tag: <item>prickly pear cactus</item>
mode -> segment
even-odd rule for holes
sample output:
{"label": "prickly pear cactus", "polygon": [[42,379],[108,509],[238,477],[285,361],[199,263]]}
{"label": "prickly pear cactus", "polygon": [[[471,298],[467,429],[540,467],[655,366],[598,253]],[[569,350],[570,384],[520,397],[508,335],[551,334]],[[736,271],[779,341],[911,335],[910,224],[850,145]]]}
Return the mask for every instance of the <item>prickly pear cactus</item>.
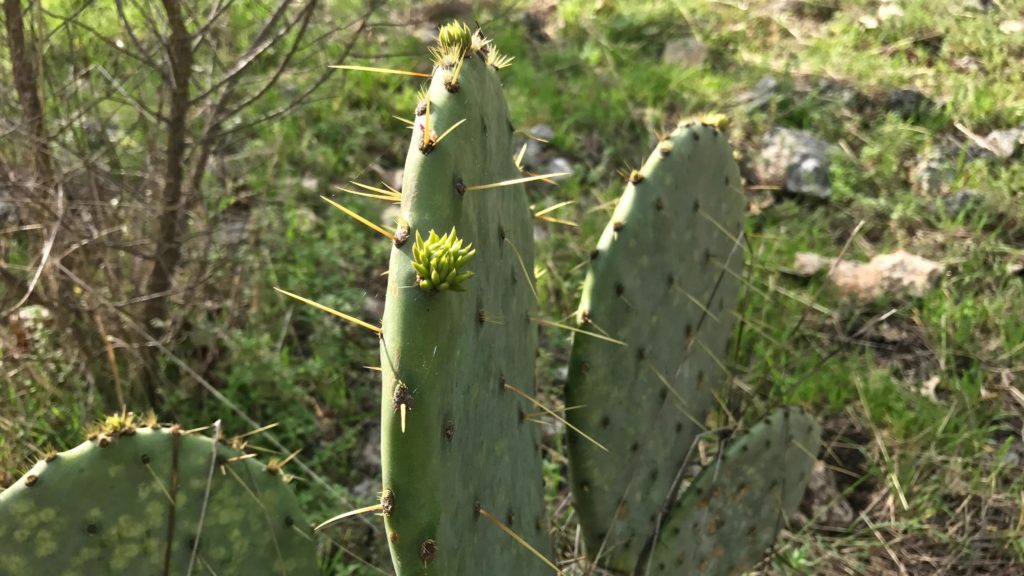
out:
{"label": "prickly pear cactus", "polygon": [[723,454],[701,472],[685,491],[680,500],[668,513],[650,557],[644,562],[648,570],[639,573],[652,576],[673,576],[681,574],[705,576],[731,576],[744,573],[760,561],[787,517],[799,506],[820,446],[820,429],[815,420],[798,408],[788,407],[777,410],[728,445]]}
{"label": "prickly pear cactus", "polygon": [[178,428],[136,428],[130,423],[94,435],[90,440],[66,452],[50,454],[12,486],[0,494],[0,576],[136,574],[146,576],[186,575],[240,575],[309,576],[317,574],[315,539],[300,510],[298,502],[279,475],[254,459],[232,460],[241,453],[198,433],[185,434]]}
{"label": "prickly pear cactus", "polygon": [[[385,313],[382,324],[381,362],[383,367],[382,422],[383,486],[390,502],[384,520],[397,575],[540,574],[548,568],[485,517],[489,514],[501,520],[549,559],[551,550],[545,530],[539,429],[523,417],[529,405],[506,385],[533,395],[537,333],[530,319],[534,309],[532,219],[522,184],[485,189],[475,187],[521,177],[513,158],[512,127],[496,69],[506,62],[489,43],[461,24],[443,27],[430,88],[420,104],[405,165],[400,225],[391,255]],[[438,235],[447,231],[450,247]]]}
{"label": "prickly pear cactus", "polygon": [[579,334],[574,339],[565,403],[585,407],[568,413],[570,423],[592,432],[608,452],[574,434],[568,435],[573,497],[590,557],[611,568],[627,571],[634,567],[644,544],[654,529],[653,516],[668,496],[676,475],[713,407],[725,401],[726,377],[724,361],[732,331],[743,253],[739,240],[745,204],[740,189],[740,176],[729,144],[716,125],[695,123],[681,126],[660,143],[640,170],[635,170],[592,256],[576,320],[581,327],[620,340],[625,346]]}

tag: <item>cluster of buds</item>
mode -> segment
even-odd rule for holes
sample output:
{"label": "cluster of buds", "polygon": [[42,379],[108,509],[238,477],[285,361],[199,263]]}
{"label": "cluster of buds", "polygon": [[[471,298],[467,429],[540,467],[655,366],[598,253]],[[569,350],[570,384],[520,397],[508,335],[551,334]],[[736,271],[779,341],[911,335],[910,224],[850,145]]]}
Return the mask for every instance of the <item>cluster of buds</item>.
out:
{"label": "cluster of buds", "polygon": [[464,269],[476,252],[470,243],[463,247],[463,241],[457,237],[454,226],[451,231],[439,237],[434,230],[430,231],[428,238],[424,240],[417,230],[413,251],[413,266],[417,274],[417,285],[424,290],[446,291],[444,290],[461,291],[465,290],[464,283],[474,276],[473,272]]}

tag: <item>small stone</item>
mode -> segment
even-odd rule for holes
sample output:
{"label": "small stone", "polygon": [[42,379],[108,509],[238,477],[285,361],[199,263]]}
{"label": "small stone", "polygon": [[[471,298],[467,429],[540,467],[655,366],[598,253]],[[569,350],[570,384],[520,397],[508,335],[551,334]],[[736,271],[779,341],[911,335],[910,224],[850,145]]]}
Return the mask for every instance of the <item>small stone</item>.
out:
{"label": "small stone", "polygon": [[845,528],[853,521],[854,513],[852,506],[839,489],[836,482],[834,474],[822,461],[817,461],[811,473],[804,499],[800,507],[800,511],[806,518],[810,518],[824,526],[839,528]]}
{"label": "small stone", "polygon": [[992,131],[985,137],[982,145],[998,159],[1008,159],[1014,156],[1024,144],[1024,127]]}
{"label": "small stone", "polygon": [[958,58],[953,62],[953,66],[959,71],[963,72],[972,73],[980,72],[982,69],[981,61],[977,57],[969,55],[965,55]]}
{"label": "small stone", "polygon": [[798,274],[811,275],[823,270],[828,270],[828,279],[841,295],[851,300],[865,302],[882,296],[895,297],[909,296],[922,297],[941,279],[944,269],[944,265],[901,250],[892,253],[875,256],[867,263],[827,258],[811,253],[797,253],[793,267]]}
{"label": "small stone", "polygon": [[1018,34],[1024,32],[1024,20],[1006,20],[1000,23],[999,28],[1000,32],[1009,35]]}
{"label": "small stone", "polygon": [[708,57],[709,50],[707,46],[699,40],[693,37],[684,37],[670,40],[666,44],[662,56],[662,63],[687,68],[694,68],[702,66]]}
{"label": "small stone", "polygon": [[919,91],[911,89],[897,89],[889,93],[883,107],[886,111],[894,113],[904,120],[908,120],[923,113],[931,112],[937,108],[936,103],[931,99]]}
{"label": "small stone", "polygon": [[880,24],[879,20],[875,16],[869,15],[859,17],[858,21],[864,28],[869,30],[873,30],[878,28]]}
{"label": "small stone", "polygon": [[548,162],[545,166],[544,171],[545,174],[560,173],[567,172],[570,173],[562,176],[551,177],[554,181],[562,181],[572,177],[572,174],[574,170],[573,165],[569,160],[563,157],[555,157]]}
{"label": "small stone", "polygon": [[941,153],[934,151],[920,157],[910,172],[910,179],[913,189],[920,194],[933,197],[948,191],[950,185],[956,176],[954,168]]}
{"label": "small stone", "polygon": [[541,123],[533,126],[529,129],[528,133],[535,138],[547,141],[551,141],[555,136],[555,131],[551,126]]}
{"label": "small stone", "polygon": [[773,75],[765,75],[748,91],[742,94],[736,101],[737,104],[743,104],[748,111],[754,111],[765,107],[772,99],[779,87],[779,82]]}
{"label": "small stone", "polygon": [[790,192],[825,199],[831,196],[828,155],[832,146],[806,131],[777,127],[768,132],[763,138],[760,153],[754,165],[754,175],[759,185],[778,186]]}
{"label": "small stone", "polygon": [[[554,129],[548,125],[544,124],[536,124],[530,128],[526,133],[533,137],[525,139],[526,149],[523,158],[523,165],[533,168],[539,167],[543,161],[543,156],[548,147],[547,143],[553,139],[555,135]],[[517,154],[522,145],[521,142],[516,150]]]}
{"label": "small stone", "polygon": [[939,399],[936,393],[936,391],[941,381],[940,377],[936,376],[932,376],[924,381],[917,390],[917,392],[929,400],[935,403],[939,403]]}
{"label": "small stone", "polygon": [[320,181],[317,177],[311,175],[307,175],[302,178],[301,182],[301,186],[304,190],[314,192],[318,190]]}
{"label": "small stone", "polygon": [[884,21],[902,17],[904,14],[904,10],[898,3],[887,1],[885,1],[879,7],[877,12],[879,21]]}
{"label": "small stone", "polygon": [[941,199],[936,206],[937,209],[944,211],[947,216],[954,218],[961,215],[974,206],[979,202],[980,196],[977,191],[969,189],[962,189]]}

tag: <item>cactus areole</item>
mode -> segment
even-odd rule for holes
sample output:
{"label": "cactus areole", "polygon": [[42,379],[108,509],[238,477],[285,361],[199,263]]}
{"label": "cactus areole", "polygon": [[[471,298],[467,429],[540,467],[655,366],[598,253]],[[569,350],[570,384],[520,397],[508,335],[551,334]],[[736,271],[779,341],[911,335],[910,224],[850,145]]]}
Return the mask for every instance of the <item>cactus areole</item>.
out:
{"label": "cactus areole", "polygon": [[[495,526],[480,510],[493,514],[548,558],[551,550],[545,528],[539,429],[523,419],[526,401],[505,388],[506,384],[533,394],[537,333],[530,319],[534,307],[532,218],[522,184],[478,190],[468,188],[522,177],[513,160],[512,127],[494,60],[497,51],[481,35],[458,23],[442,27],[430,86],[420,103],[405,166],[400,213],[417,240],[392,248],[381,347],[383,382],[381,411],[383,487],[394,494],[394,506],[384,522],[397,575],[541,574],[548,570],[543,562]],[[396,389],[402,388],[408,409],[396,405]]]}

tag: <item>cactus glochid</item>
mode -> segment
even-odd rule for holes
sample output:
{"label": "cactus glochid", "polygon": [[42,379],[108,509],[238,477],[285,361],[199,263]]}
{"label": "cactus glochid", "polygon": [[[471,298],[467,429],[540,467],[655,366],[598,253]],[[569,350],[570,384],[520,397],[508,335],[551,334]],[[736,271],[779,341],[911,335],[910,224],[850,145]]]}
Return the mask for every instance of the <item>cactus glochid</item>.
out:
{"label": "cactus glochid", "polygon": [[129,416],[109,420],[84,443],[65,452],[50,454],[12,486],[0,494],[0,576],[142,574],[186,574],[311,576],[318,573],[315,540],[296,499],[274,465],[266,466],[217,440],[198,433],[185,433],[180,427],[138,426]]}
{"label": "cactus glochid", "polygon": [[[525,401],[504,386],[533,392],[537,334],[530,317],[534,310],[532,220],[522,183],[485,189],[480,186],[520,179],[513,157],[512,128],[496,67],[487,63],[495,51],[489,42],[460,23],[442,27],[432,81],[420,104],[406,161],[401,198],[401,217],[415,233],[416,242],[392,248],[381,340],[383,382],[381,415],[383,487],[394,495],[394,506],[384,520],[397,575],[536,574],[546,570],[540,560],[489,522],[497,516],[543,556],[552,556],[545,528],[539,430],[524,419]],[[401,388],[409,409],[403,429],[401,405],[394,399]],[[483,322],[484,317],[502,318],[501,322]],[[433,230],[452,230],[440,237]]]}

